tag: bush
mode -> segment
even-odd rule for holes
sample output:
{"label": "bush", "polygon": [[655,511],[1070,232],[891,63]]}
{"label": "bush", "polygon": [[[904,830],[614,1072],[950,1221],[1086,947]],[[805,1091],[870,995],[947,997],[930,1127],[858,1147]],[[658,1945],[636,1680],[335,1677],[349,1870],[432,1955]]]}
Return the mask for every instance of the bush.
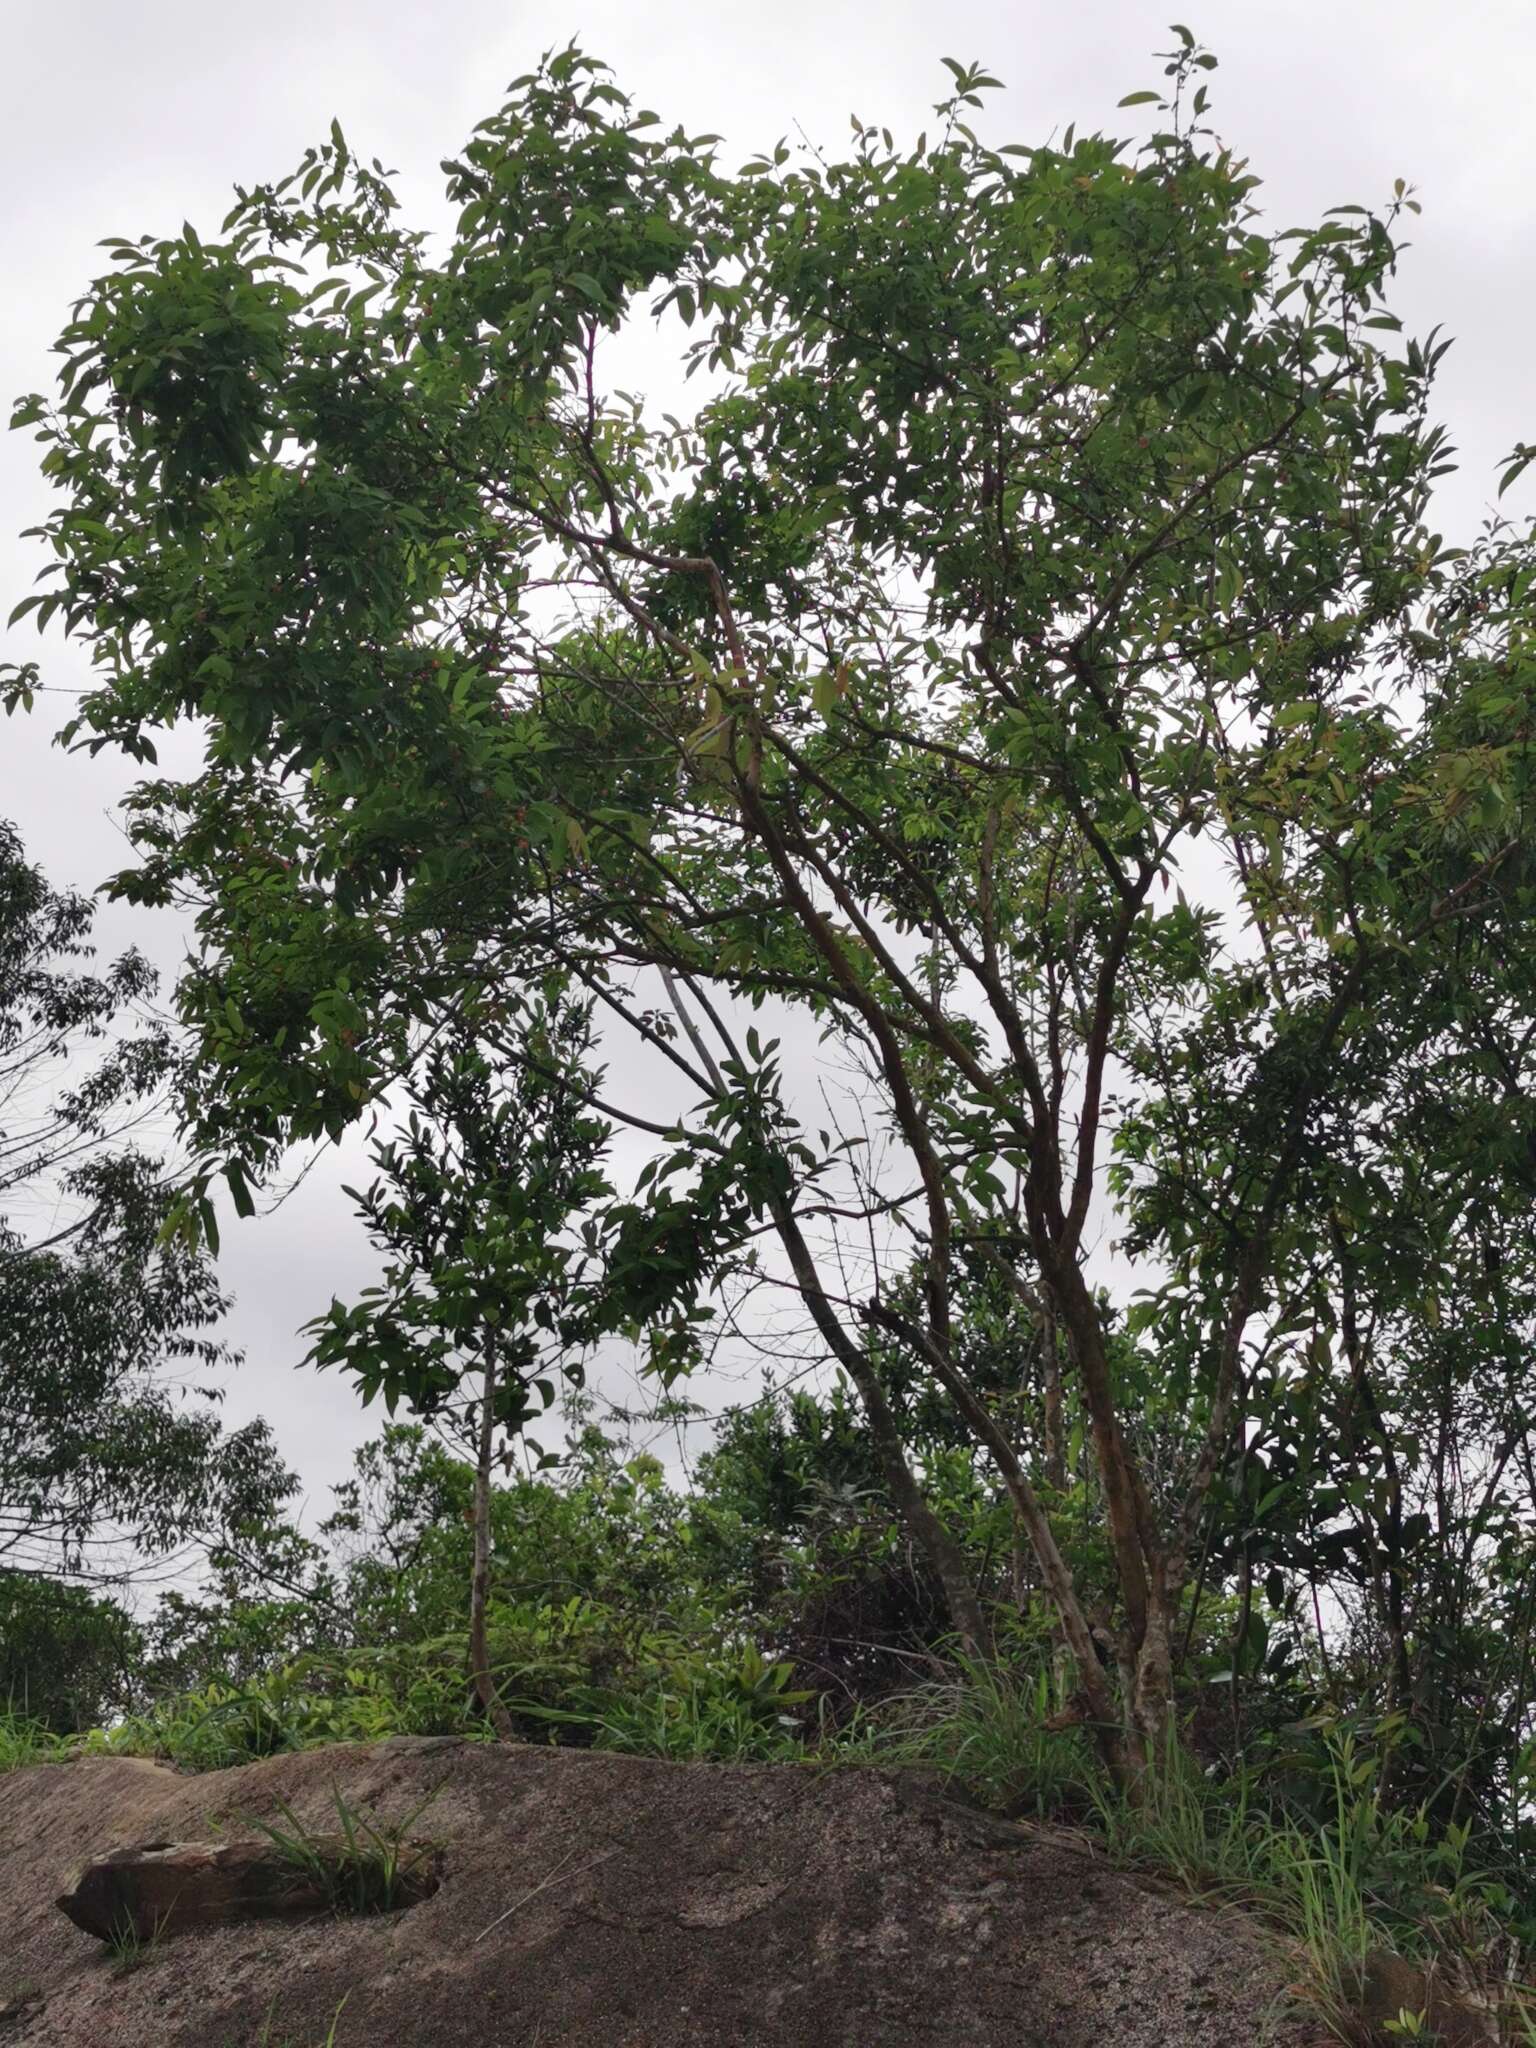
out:
{"label": "bush", "polygon": [[83,1588],[29,1574],[0,1571],[0,1700],[18,1716],[65,1735],[96,1724],[123,1703],[141,1637],[130,1616],[116,1603],[91,1594]]}

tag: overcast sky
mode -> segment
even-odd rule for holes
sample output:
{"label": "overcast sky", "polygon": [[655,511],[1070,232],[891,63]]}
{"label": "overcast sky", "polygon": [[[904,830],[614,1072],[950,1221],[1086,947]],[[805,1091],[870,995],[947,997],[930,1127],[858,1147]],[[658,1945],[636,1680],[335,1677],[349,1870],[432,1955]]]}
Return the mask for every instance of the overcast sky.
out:
{"label": "overcast sky", "polygon": [[[337,116],[355,150],[396,167],[408,219],[442,220],[440,164],[544,50],[575,37],[666,122],[726,135],[728,165],[795,129],[840,148],[853,112],[910,138],[948,88],[940,57],[981,58],[1010,90],[992,98],[985,125],[990,140],[1038,142],[1069,124],[1129,133],[1147,110],[1114,111],[1122,94],[1156,82],[1174,0],[1085,0],[1071,8],[1025,0],[898,0],[776,0],[769,6],[490,0],[273,0],[254,10],[196,0],[7,0],[3,292],[0,307],[0,401],[51,382],[50,345],[110,236],[217,227],[235,185],[282,175]],[[1439,410],[1461,452],[1462,471],[1442,485],[1439,523],[1451,539],[1469,533],[1493,499],[1493,464],[1518,439],[1535,439],[1536,159],[1528,109],[1536,59],[1536,11],[1524,0],[1472,0],[1461,8],[1382,0],[1183,0],[1191,28],[1219,54],[1211,118],[1264,181],[1263,208],[1276,227],[1310,220],[1330,204],[1384,202],[1398,176],[1415,185],[1424,208],[1392,304],[1416,334],[1438,323],[1457,340],[1441,368]],[[298,1323],[364,1284],[368,1259],[337,1188],[345,1173],[325,1161],[277,1212],[229,1231],[223,1268],[240,1301],[231,1333],[249,1357],[229,1402],[232,1418],[265,1411],[318,1504],[373,1424],[338,1378],[295,1373]],[[50,741],[72,698],[50,693],[31,719],[0,726],[0,801],[54,881],[91,889],[125,857],[113,805],[128,779],[116,761],[63,755]],[[0,618],[29,587],[40,561],[34,545],[10,538],[46,508],[29,436],[0,437]],[[177,928],[111,909],[101,923],[108,943],[136,941],[173,968]],[[86,679],[83,650],[44,640],[44,683],[62,694]],[[28,659],[40,650],[29,623],[12,634],[3,658]]]}

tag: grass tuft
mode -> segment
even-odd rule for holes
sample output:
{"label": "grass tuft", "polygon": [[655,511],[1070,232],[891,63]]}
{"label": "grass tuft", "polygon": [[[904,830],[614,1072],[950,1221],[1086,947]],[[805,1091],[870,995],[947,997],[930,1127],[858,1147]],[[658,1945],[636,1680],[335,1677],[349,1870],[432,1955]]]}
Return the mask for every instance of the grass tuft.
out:
{"label": "grass tuft", "polygon": [[1081,1808],[1090,1766],[1080,1733],[1048,1727],[1055,1704],[1050,1673],[1045,1667],[1012,1670],[961,1659],[952,1678],[920,1685],[888,1702],[865,1739],[864,1750],[872,1761],[933,1770],[990,1808],[1014,1817],[1054,1818]]}
{"label": "grass tuft", "polygon": [[54,1733],[39,1723],[9,1710],[0,1711],[0,1772],[33,1764],[63,1761],[71,1754],[71,1745],[67,1739]]}
{"label": "grass tuft", "polygon": [[[279,2040],[272,2031],[276,2013],[277,2000],[275,1996],[252,2048],[302,2048],[290,2035]],[[336,2048],[340,2020],[351,1994],[347,1993],[340,2001],[333,2014],[326,2034],[321,2042],[314,2044],[314,2048]]]}
{"label": "grass tuft", "polygon": [[147,1934],[141,1932],[131,1916],[124,1916],[106,1937],[105,1951],[116,1974],[125,1975],[146,1965],[159,1952],[163,1927],[159,1923]]}
{"label": "grass tuft", "polygon": [[438,1788],[399,1822],[382,1823],[369,1819],[349,1804],[338,1789],[332,1789],[342,1849],[338,1855],[334,1838],[324,1837],[307,1827],[284,1800],[277,1802],[286,1827],[260,1820],[249,1823],[268,1839],[286,1863],[324,1896],[331,1911],[339,1915],[370,1915],[396,1911],[421,1895],[415,1882],[421,1849],[410,1838],[409,1830],[438,1795]]}

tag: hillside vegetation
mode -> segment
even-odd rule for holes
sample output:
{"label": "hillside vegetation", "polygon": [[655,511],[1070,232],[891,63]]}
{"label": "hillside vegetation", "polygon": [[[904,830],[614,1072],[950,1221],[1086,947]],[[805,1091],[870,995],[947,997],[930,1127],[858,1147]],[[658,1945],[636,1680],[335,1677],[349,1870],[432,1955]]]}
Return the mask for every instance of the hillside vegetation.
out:
{"label": "hillside vegetation", "polygon": [[[1448,539],[1433,524],[1452,449],[1433,408],[1444,335],[1408,336],[1391,303],[1416,200],[1405,182],[1294,230],[1266,218],[1259,175],[1216,127],[1213,56],[1181,25],[1119,129],[1003,142],[997,79],[952,58],[930,128],[906,138],[856,117],[843,152],[780,141],[732,170],[716,136],[667,127],[576,46],[547,55],[444,165],[452,226],[430,237],[339,125],[288,174],[241,190],[218,230],[114,240],[62,333],[58,388],[18,404],[53,486],[42,587],[16,609],[80,643],[92,676],[63,739],[129,764],[119,902],[183,914],[189,944],[165,1015],[139,956],[88,968],[89,912],[0,840],[0,1345],[0,1558],[9,1757],[147,1755],[208,1771],[394,1735],[475,1737],[473,1770],[533,1770],[525,1744],[754,1767],[920,1766],[999,1815],[1077,1829],[1110,1861],[1255,1910],[1339,2040],[1424,2037],[1474,2023],[1524,2041],[1536,1909],[1536,1399],[1536,546],[1512,517]],[[307,1357],[391,1415],[317,1537],[301,1533],[271,1431],[222,1431],[198,1370],[225,1371],[219,1235],[277,1199],[303,1161],[352,1140],[368,1163],[346,1198],[377,1259],[374,1284],[306,1312]],[[626,335],[645,321],[672,355],[682,416],[627,389]],[[181,1590],[128,1612],[102,1589],[103,1556],[182,1571]],[[588,1390],[637,1380],[635,1438]],[[32,709],[40,670],[0,670],[8,710]],[[705,1454],[702,1393],[741,1392]],[[1501,500],[1536,456],[1517,439],[1496,478]],[[174,1137],[151,1159],[133,1137],[155,1115]],[[1398,2011],[1370,2012],[1394,1952]]]}

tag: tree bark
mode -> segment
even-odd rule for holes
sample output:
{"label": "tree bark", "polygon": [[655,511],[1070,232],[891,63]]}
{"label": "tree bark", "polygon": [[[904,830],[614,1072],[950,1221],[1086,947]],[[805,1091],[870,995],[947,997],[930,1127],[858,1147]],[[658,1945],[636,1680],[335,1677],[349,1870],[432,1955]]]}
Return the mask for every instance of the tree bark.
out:
{"label": "tree bark", "polygon": [[473,1561],[470,1604],[469,1657],[472,1679],[478,1699],[496,1735],[505,1742],[517,1740],[509,1713],[498,1697],[490,1666],[486,1629],[491,1541],[490,1518],[491,1475],[494,1434],[494,1401],[497,1377],[496,1341],[492,1332],[485,1339],[483,1385],[480,1409],[473,1503]]}
{"label": "tree bark", "polygon": [[1041,1322],[1043,1416],[1043,1463],[1045,1480],[1057,1493],[1064,1492],[1066,1484],[1066,1455],[1063,1387],[1055,1315],[1048,1302],[1042,1305]]}

